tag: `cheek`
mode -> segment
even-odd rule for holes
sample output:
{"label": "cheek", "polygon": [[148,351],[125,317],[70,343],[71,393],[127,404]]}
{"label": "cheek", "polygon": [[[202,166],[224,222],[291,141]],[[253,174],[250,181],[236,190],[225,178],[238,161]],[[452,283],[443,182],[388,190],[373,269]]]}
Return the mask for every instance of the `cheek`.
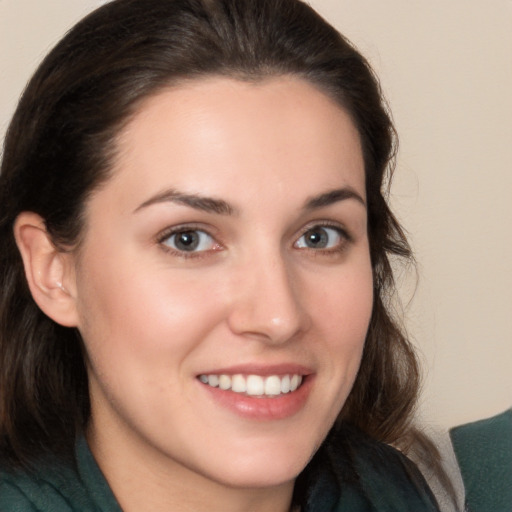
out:
{"label": "cheek", "polygon": [[[102,259],[89,260],[87,271],[80,281],[80,315],[82,319],[80,330],[86,346],[91,365],[104,375],[109,374],[109,378],[122,380],[128,372],[133,379],[147,367],[153,370],[146,373],[145,380],[165,371],[166,380],[178,378],[179,374],[169,368],[170,364],[177,364],[199,345],[219,317],[219,301],[202,286],[198,286],[199,279],[182,273],[177,276],[159,267],[152,271],[150,265],[133,264],[136,258],[123,260],[117,259],[115,264]],[[117,371],[102,371],[113,369]]]}
{"label": "cheek", "polygon": [[338,278],[327,280],[311,299],[311,303],[315,305],[316,314],[319,319],[318,324],[330,333],[329,339],[334,340],[338,339],[345,341],[336,345],[341,346],[345,344],[352,345],[361,345],[361,339],[364,340],[371,316],[373,304],[373,280],[371,268],[369,263],[353,271],[349,270],[341,274]]}
{"label": "cheek", "polygon": [[316,294],[311,294],[310,303],[314,309],[315,323],[319,331],[319,336],[326,352],[330,357],[323,359],[329,377],[335,382],[342,396],[346,396],[352,385],[358,371],[373,307],[373,278],[370,263],[363,257],[361,265],[352,267],[335,279],[326,280]]}
{"label": "cheek", "polygon": [[323,279],[320,286],[310,289],[309,304],[316,335],[308,349],[314,350],[318,365],[317,384],[318,393],[311,405],[310,416],[313,430],[318,433],[318,443],[322,441],[341,411],[351,391],[359,369],[372,310],[373,300],[373,283],[371,267],[362,254],[361,259],[362,264],[347,266],[337,274],[331,274],[330,279]]}

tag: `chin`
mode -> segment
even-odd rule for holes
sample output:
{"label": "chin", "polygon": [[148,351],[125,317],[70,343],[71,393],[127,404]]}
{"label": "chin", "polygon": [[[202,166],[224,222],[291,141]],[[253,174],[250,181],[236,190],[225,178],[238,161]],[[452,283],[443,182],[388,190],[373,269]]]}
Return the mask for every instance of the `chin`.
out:
{"label": "chin", "polygon": [[281,486],[294,481],[302,471],[316,451],[314,447],[308,450],[304,448],[307,443],[294,443],[294,446],[282,447],[276,450],[270,442],[267,449],[249,450],[236,454],[232,452],[232,456],[221,465],[212,471],[211,477],[227,486],[241,488],[257,488]]}

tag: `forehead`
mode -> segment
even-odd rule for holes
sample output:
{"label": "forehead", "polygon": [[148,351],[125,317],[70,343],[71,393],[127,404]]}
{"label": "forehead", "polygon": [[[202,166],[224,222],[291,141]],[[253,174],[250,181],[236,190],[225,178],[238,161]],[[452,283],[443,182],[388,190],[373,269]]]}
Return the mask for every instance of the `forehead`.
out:
{"label": "forehead", "polygon": [[153,193],[167,181],[168,185],[190,192],[206,193],[214,196],[224,194],[223,185],[229,185],[229,192],[239,196],[250,193],[249,186],[263,194],[271,187],[289,195],[295,191],[304,194],[308,187],[330,189],[350,185],[364,195],[364,169],[359,135],[349,116],[340,105],[310,83],[296,77],[276,77],[256,82],[247,82],[227,78],[213,77],[191,81],[164,90],[144,101],[119,136],[113,179],[131,183],[137,195]]}

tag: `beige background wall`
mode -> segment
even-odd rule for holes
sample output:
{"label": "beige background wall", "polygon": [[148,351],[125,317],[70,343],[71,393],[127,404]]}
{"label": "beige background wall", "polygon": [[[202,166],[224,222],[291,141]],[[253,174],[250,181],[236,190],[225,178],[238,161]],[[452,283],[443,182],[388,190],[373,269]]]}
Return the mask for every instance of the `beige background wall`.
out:
{"label": "beige background wall", "polygon": [[[414,299],[408,310],[410,331],[421,349],[427,374],[421,414],[431,425],[445,427],[495,414],[512,405],[512,0],[312,0],[311,4],[353,41],[370,60],[378,72],[392,109],[401,139],[393,202],[411,237],[419,265],[419,282]],[[87,0],[0,0],[0,133],[2,137],[18,96],[37,62],[68,27],[90,9],[105,2]],[[412,284],[405,282],[404,297],[410,298]]]}

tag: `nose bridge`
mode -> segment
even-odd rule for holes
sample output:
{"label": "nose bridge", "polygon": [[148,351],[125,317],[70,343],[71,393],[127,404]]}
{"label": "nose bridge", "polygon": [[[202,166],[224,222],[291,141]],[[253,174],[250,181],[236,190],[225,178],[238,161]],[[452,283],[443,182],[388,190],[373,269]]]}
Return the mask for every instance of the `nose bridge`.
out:
{"label": "nose bridge", "polygon": [[307,318],[301,300],[300,288],[295,280],[295,273],[278,247],[270,249],[262,249],[245,258],[239,269],[237,282],[233,285],[239,289],[230,313],[230,323],[232,330],[240,334],[246,334],[260,336],[273,343],[282,343],[292,338],[305,327]]}

